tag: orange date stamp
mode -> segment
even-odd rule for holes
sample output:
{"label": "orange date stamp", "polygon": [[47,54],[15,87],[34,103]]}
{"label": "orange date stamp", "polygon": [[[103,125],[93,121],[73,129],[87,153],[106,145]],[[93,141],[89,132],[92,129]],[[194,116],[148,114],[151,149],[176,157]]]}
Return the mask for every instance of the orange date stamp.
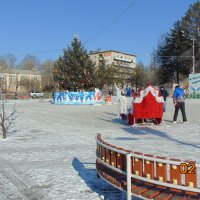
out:
{"label": "orange date stamp", "polygon": [[195,163],[181,163],[179,166],[179,170],[181,174],[195,174],[196,172],[196,167]]}

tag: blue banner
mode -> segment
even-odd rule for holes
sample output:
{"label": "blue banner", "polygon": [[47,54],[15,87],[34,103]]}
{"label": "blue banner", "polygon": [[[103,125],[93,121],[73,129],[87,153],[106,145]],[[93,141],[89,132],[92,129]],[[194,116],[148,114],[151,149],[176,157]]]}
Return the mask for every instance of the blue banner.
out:
{"label": "blue banner", "polygon": [[93,104],[91,105],[98,104],[102,104],[102,96],[101,91],[97,90],[94,91],[96,92],[53,92],[53,99],[52,103],[55,104],[71,104],[75,105],[86,104]]}

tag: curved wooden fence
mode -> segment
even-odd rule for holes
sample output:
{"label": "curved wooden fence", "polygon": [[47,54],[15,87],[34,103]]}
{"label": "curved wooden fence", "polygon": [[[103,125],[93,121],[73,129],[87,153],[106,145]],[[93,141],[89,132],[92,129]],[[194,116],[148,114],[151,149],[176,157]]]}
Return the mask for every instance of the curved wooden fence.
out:
{"label": "curved wooden fence", "polygon": [[115,187],[119,189],[127,192],[127,199],[131,200],[131,195],[139,197],[142,199],[169,200],[200,200],[200,189],[198,186],[197,167],[200,167],[195,161],[182,161],[178,159],[169,159],[165,157],[161,157],[148,154],[144,154],[140,152],[135,152],[123,149],[112,145],[106,142],[101,138],[101,134],[98,134],[96,138],[97,145],[96,154],[97,157],[96,162],[96,169],[99,176],[107,182]]}

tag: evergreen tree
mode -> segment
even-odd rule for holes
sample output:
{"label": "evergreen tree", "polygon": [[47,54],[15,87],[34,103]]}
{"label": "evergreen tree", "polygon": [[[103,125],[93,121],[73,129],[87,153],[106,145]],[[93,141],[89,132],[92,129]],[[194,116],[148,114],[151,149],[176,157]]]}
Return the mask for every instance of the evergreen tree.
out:
{"label": "evergreen tree", "polygon": [[183,28],[184,34],[185,32],[185,36],[190,47],[190,51],[188,53],[189,56],[191,56],[191,58],[190,60],[192,64],[192,53],[193,55],[192,49],[193,41],[192,41],[194,38],[195,56],[195,63],[196,61],[195,69],[195,73],[200,72],[200,33],[200,1],[198,0],[197,2],[190,6],[190,7],[186,13],[182,20]]}
{"label": "evergreen tree", "polygon": [[94,73],[94,77],[93,82],[95,87],[102,89],[105,83],[105,79],[104,78],[106,74],[106,66],[104,58],[102,58],[102,59],[99,63],[99,65],[95,68]]}
{"label": "evergreen tree", "polygon": [[158,45],[157,51],[156,60],[160,67],[159,66],[158,72],[159,82],[162,83],[173,81],[177,83],[183,78],[187,77],[192,71],[193,62],[193,54],[192,50],[193,44],[193,38],[195,43],[195,62],[196,60],[195,72],[200,72],[200,48],[199,44],[200,12],[200,2],[198,1],[192,5],[191,5],[185,16],[181,20],[176,22],[173,27],[162,42]]}
{"label": "evergreen tree", "polygon": [[157,72],[155,60],[153,56],[152,57],[153,59],[151,61],[149,65],[145,68],[145,72],[147,80],[146,79],[146,84],[147,86],[150,82],[152,85],[157,85],[157,81],[156,70]]}
{"label": "evergreen tree", "polygon": [[94,86],[98,88],[102,89],[104,85],[108,84],[109,85],[113,84],[115,80],[116,75],[118,70],[112,65],[107,65],[104,58],[102,58],[99,63],[99,64],[96,68],[94,72],[94,77],[93,82],[94,80]]}
{"label": "evergreen tree", "polygon": [[134,70],[134,75],[131,77],[131,81],[136,87],[137,88],[141,87],[145,85],[147,81],[147,75],[146,75],[143,63],[140,60],[139,64],[138,62]]}
{"label": "evergreen tree", "polygon": [[188,56],[185,55],[189,47],[185,37],[183,37],[182,26],[181,22],[177,21],[174,25],[175,26],[171,29],[169,34],[167,34],[163,41],[162,41],[158,47],[157,51],[156,60],[159,64],[160,66],[158,70],[158,74],[159,82],[160,83],[162,84],[171,81],[175,81],[173,82],[179,83],[180,79],[180,77],[187,77],[190,72],[190,68],[191,64]]}
{"label": "evergreen tree", "polygon": [[70,46],[69,45],[66,51],[64,48],[64,55],[57,60],[54,66],[53,73],[53,77],[55,81],[59,84],[59,88],[61,89],[65,89],[77,91],[79,89],[86,89],[86,90],[93,86],[94,66],[82,44],[81,41],[79,41],[77,37],[74,37],[72,42]]}

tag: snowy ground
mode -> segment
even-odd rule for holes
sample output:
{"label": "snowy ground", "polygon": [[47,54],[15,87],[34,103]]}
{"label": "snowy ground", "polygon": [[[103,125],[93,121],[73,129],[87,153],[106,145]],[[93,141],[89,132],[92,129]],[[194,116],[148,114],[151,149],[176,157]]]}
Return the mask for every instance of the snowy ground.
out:
{"label": "snowy ground", "polygon": [[200,162],[200,100],[187,100],[186,105],[186,113],[190,124],[183,124],[181,118],[181,113],[179,113],[178,123],[172,126],[173,108],[172,100],[169,99],[167,103],[167,112],[163,115],[167,126],[142,127],[136,126],[132,127],[128,126],[116,118],[117,107],[115,104],[110,106],[95,106],[83,105],[79,106],[61,105],[53,105],[47,101],[35,100],[9,101],[5,104],[9,111],[13,106],[14,102],[17,102],[16,108],[17,110],[15,123],[10,134],[4,142],[0,137],[0,200],[19,200],[23,199],[40,200],[44,199],[53,200],[96,200],[101,199],[100,196],[104,196],[104,199],[117,200],[123,199],[125,195],[107,184],[103,181],[96,178],[95,165],[95,151],[96,147],[95,138],[96,133],[101,133],[103,139],[109,142],[125,148],[129,149],[171,158],[190,159],[194,159]]}

